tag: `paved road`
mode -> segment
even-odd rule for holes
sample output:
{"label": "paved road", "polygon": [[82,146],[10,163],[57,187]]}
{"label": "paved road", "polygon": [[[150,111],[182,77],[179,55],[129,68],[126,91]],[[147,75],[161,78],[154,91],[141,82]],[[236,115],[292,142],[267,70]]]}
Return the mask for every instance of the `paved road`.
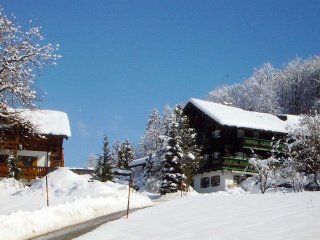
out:
{"label": "paved road", "polygon": [[[85,222],[74,225],[58,230],[33,238],[29,239],[30,240],[69,240],[73,239],[93,230],[101,225],[110,221],[113,221],[121,218],[126,215],[126,211],[122,211],[118,212],[99,217]],[[137,209],[131,209],[130,213],[134,211],[139,210]]]}

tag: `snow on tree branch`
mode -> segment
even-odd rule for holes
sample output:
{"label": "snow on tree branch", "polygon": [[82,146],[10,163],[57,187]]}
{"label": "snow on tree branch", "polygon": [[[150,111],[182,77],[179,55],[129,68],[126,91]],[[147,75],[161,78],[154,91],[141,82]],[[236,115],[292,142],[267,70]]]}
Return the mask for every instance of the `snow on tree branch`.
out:
{"label": "snow on tree branch", "polygon": [[19,106],[30,108],[35,107],[34,101],[37,99],[37,92],[35,91],[34,84],[37,75],[41,73],[43,69],[46,65],[54,65],[59,57],[61,56],[55,53],[58,51],[58,46],[51,43],[44,43],[44,38],[41,32],[41,28],[37,26],[34,26],[27,30],[24,30],[12,20],[7,17],[2,9],[0,9],[0,88],[1,112],[6,111],[8,107],[14,107]]}

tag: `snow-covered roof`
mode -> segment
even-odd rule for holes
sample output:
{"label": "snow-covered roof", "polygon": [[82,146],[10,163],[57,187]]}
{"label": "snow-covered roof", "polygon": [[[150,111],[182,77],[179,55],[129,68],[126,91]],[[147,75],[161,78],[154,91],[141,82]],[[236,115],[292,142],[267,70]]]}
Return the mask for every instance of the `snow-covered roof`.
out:
{"label": "snow-covered roof", "polygon": [[42,134],[46,134],[59,135],[69,137],[71,136],[71,133],[69,121],[67,114],[63,112],[50,110],[32,110],[25,109],[21,110],[18,110],[21,117],[23,119],[30,121],[34,126],[37,133]]}
{"label": "snow-covered roof", "polygon": [[286,120],[282,120],[275,115],[264,113],[249,111],[244,110],[239,108],[228,106],[216,103],[192,98],[189,102],[210,117],[222,125],[232,126],[240,128],[245,128],[276,132],[283,133],[287,133],[290,128],[293,128],[298,126],[301,118],[299,116],[291,115],[281,115],[283,116],[287,116]]}
{"label": "snow-covered roof", "polygon": [[120,174],[118,175],[128,176],[132,174],[132,170],[121,169],[117,168],[113,168],[112,171],[114,174]]}
{"label": "snow-covered roof", "polygon": [[129,167],[132,167],[141,166],[145,164],[146,164],[147,161],[149,157],[145,157],[141,158],[132,160],[129,164]]}

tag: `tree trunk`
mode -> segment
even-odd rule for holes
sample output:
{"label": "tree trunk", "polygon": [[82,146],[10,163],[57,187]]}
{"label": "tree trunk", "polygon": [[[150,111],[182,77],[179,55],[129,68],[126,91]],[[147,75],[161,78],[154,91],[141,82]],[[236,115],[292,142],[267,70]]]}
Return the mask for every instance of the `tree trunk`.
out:
{"label": "tree trunk", "polygon": [[319,174],[319,170],[316,170],[315,173],[314,182],[316,185],[318,189],[320,189],[320,185]]}

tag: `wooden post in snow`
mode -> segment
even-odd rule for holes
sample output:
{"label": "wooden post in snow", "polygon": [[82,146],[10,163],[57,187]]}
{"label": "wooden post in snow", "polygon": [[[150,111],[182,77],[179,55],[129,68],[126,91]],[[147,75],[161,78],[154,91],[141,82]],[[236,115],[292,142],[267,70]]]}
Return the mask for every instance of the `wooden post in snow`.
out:
{"label": "wooden post in snow", "polygon": [[128,186],[128,196],[127,211],[127,220],[129,215],[130,201],[131,189],[132,175],[131,173]]}
{"label": "wooden post in snow", "polygon": [[46,193],[47,207],[49,207],[49,200],[48,187],[48,181],[47,176],[45,177],[46,181]]}

